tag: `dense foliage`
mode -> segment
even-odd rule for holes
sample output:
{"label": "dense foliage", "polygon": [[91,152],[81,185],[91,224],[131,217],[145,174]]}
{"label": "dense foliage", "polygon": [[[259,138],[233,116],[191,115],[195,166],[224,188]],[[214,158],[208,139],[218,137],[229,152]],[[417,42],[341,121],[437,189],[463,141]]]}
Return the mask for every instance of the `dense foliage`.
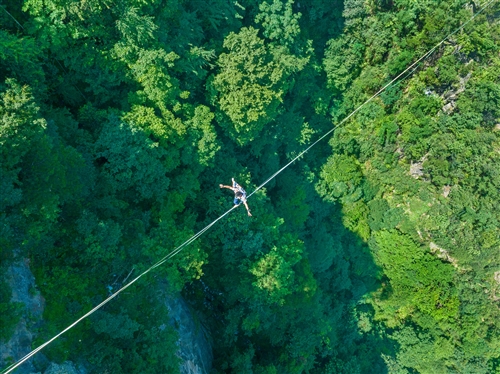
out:
{"label": "dense foliage", "polygon": [[[329,129],[479,9],[479,1],[344,0],[192,1],[88,0],[5,0],[0,10],[0,256],[4,267],[19,257],[30,257],[37,284],[47,303],[36,344],[48,339],[232,206],[232,197],[217,186],[233,177],[249,191],[291,159],[312,140]],[[214,373],[500,373],[500,214],[497,208],[500,197],[500,40],[499,5],[495,3],[424,61],[406,79],[390,87],[334,132],[329,144],[321,142],[249,200],[253,218],[239,208],[185,250],[43,351],[52,360],[84,361],[91,372],[130,373],[178,372],[175,330],[161,324],[169,318],[161,295],[182,291],[210,335],[214,354]],[[0,282],[1,340],[8,338],[23,311],[18,303],[9,303],[10,287]]]}

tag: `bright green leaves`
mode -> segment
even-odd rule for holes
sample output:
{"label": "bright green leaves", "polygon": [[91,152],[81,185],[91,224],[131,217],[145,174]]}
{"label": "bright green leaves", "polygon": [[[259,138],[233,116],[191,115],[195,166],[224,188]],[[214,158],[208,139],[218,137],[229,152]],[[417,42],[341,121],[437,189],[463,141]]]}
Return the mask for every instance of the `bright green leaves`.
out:
{"label": "bright green leaves", "polygon": [[322,180],[317,188],[321,195],[330,200],[336,200],[342,198],[345,200],[355,201],[362,197],[362,191],[359,187],[363,177],[359,163],[354,157],[343,154],[334,154],[329,158],[327,162],[323,167],[321,173]]}
{"label": "bright green leaves", "polygon": [[122,36],[127,42],[127,44],[139,46],[143,45],[154,40],[154,32],[159,28],[154,22],[153,16],[143,16],[138,13],[138,8],[130,7],[124,11],[116,22],[116,26]]}
{"label": "bright green leaves", "polygon": [[290,280],[293,280],[293,272],[290,266],[280,255],[276,253],[276,248],[274,251],[270,252],[260,259],[250,271],[257,279],[254,286],[268,293],[269,300],[284,303],[282,297],[293,292],[287,287]]}
{"label": "bright green leaves", "polygon": [[457,368],[452,369],[446,366],[447,362],[447,357],[452,357],[455,349],[448,339],[441,337],[435,340],[431,334],[416,330],[408,325],[390,335],[402,346],[397,355],[399,365],[396,366],[402,371],[394,371],[397,372],[405,373],[409,372],[400,366],[413,368],[420,373],[432,374],[435,373],[447,373]]}
{"label": "bright green leaves", "polygon": [[141,14],[137,8],[131,7],[124,10],[119,16],[116,24],[122,38],[115,43],[111,52],[111,56],[125,63],[128,69],[126,75],[143,89],[129,94],[128,100],[132,104],[151,103],[165,113],[167,109],[176,104],[176,98],[180,93],[178,80],[173,77],[169,71],[174,65],[179,56],[173,52],[168,52],[164,49],[158,47],[154,37],[154,32],[158,27],[154,22],[153,17]]}
{"label": "bright green leaves", "polygon": [[[396,326],[402,323],[407,318],[412,318],[414,322],[418,323],[425,327],[431,327],[424,316],[430,316],[435,323],[451,323],[458,315],[459,300],[456,294],[452,289],[452,284],[454,277],[453,267],[438,260],[422,247],[418,245],[410,238],[395,231],[378,231],[375,235],[377,246],[375,256],[390,282],[390,289],[383,291],[376,301],[376,307],[380,309],[377,318],[386,319],[389,326]],[[385,291],[389,295],[383,296]]]}
{"label": "bright green leaves", "polygon": [[285,93],[289,86],[287,81],[292,73],[299,71],[303,68],[307,60],[298,58],[287,53],[281,47],[274,49],[266,45],[258,35],[258,29],[251,28],[242,28],[238,34],[230,33],[224,41],[224,46],[229,53],[222,53],[219,57],[218,64],[221,70],[214,78],[212,84],[218,94],[218,102],[221,109],[228,119],[221,119],[221,124],[240,145],[246,144],[254,139],[270,121],[276,118],[279,112],[279,107]]}
{"label": "bright green leaves", "polygon": [[176,135],[182,136],[185,133],[186,129],[181,120],[174,117],[170,112],[167,120],[156,114],[154,108],[140,105],[134,105],[130,111],[124,115],[123,120],[137,127],[142,129],[146,135],[156,139],[162,145],[166,147],[170,143],[174,142]]}
{"label": "bright green leaves", "polygon": [[207,106],[200,105],[195,107],[191,105],[185,105],[180,108],[179,113],[184,119],[177,117],[170,110],[165,110],[162,116],[158,116],[153,108],[136,104],[132,110],[124,115],[124,120],[141,129],[145,135],[158,142],[161,148],[166,149],[169,156],[163,160],[166,170],[170,172],[182,163],[191,166],[194,172],[198,169],[194,165],[208,166],[213,160],[216,153],[220,148],[215,130],[212,123],[214,115]]}
{"label": "bright green leaves", "polygon": [[229,52],[221,54],[218,61],[221,71],[213,80],[213,86],[219,93],[219,104],[221,109],[229,118],[231,122],[222,124],[240,144],[244,144],[254,139],[266,124],[276,117],[283,93],[279,88],[279,83],[283,76],[283,71],[277,63],[273,61],[272,56],[262,39],[258,38],[258,30],[253,28],[242,28],[238,34],[232,33],[227,36],[224,42],[224,46]]}
{"label": "bright green leaves", "polygon": [[129,52],[128,48],[117,43],[114,50],[115,55],[124,60],[128,65],[130,69],[129,75],[139,84],[143,87],[138,91],[130,97],[132,97],[131,103],[142,103],[148,100],[165,113],[168,106],[175,104],[175,99],[179,94],[178,81],[168,73],[167,68],[172,67],[174,62],[179,57],[173,52],[168,53],[161,49],[155,50],[141,50],[128,56]]}
{"label": "bright green leaves", "polygon": [[359,66],[362,61],[365,47],[363,43],[354,39],[349,40],[346,36],[338,39],[331,39],[328,43],[325,53],[325,57],[323,61],[324,69],[327,75],[329,87],[338,91],[344,91],[353,81],[358,75],[360,70]]}
{"label": "bright green leaves", "polygon": [[255,19],[256,23],[261,23],[264,29],[264,36],[265,36],[272,41],[285,46],[291,46],[300,32],[299,21],[301,13],[294,14],[292,8],[294,1],[290,0],[283,4],[282,0],[273,0],[272,4],[264,2],[259,5],[260,12]]}
{"label": "bright green leaves", "polygon": [[35,43],[34,39],[26,37],[20,38],[10,34],[6,31],[0,30],[0,82],[3,82],[7,77],[11,78],[15,77],[20,82],[26,84],[30,84],[38,90],[44,81],[44,73],[40,65],[37,64],[39,50],[35,47]]}
{"label": "bright green leaves", "polygon": [[500,88],[499,84],[500,80],[492,81],[488,79],[490,77],[485,77],[481,79],[473,79],[468,89],[462,94],[457,102],[457,107],[462,115],[463,116],[469,116],[471,123],[474,119],[473,114],[482,119],[481,125],[491,130],[500,120]]}
{"label": "bright green leaves", "polygon": [[395,123],[391,121],[386,121],[388,122],[383,123],[378,132],[379,142],[380,145],[382,146],[395,143],[396,141],[397,133],[399,129],[398,125]]}
{"label": "bright green leaves", "polygon": [[195,138],[198,151],[198,161],[200,165],[207,166],[212,162],[216,153],[221,147],[217,141],[216,133],[213,127],[212,122],[214,115],[207,106],[199,106],[195,108],[193,117],[188,122],[188,127],[196,132]]}
{"label": "bright green leaves", "polygon": [[388,204],[386,200],[380,199],[374,199],[367,204],[369,208],[370,212],[369,217],[369,225],[372,230],[377,231],[383,229],[392,229],[403,219],[404,215],[403,209],[399,208],[400,207],[391,209]]}
{"label": "bright green leaves", "polygon": [[39,109],[35,103],[30,90],[26,85],[22,87],[13,80],[7,80],[8,89],[1,94],[0,118],[1,122],[0,129],[0,155],[3,161],[2,163],[4,168],[11,169],[20,163],[23,157],[29,150],[34,145],[42,139],[46,126],[46,121],[39,117],[38,111]]}
{"label": "bright green leaves", "polygon": [[66,180],[64,174],[64,170],[58,157],[57,150],[47,132],[47,122],[40,116],[39,111],[29,88],[20,86],[13,80],[7,80],[7,88],[0,96],[0,161],[3,191],[0,201],[0,207],[3,212],[8,208],[17,208],[11,211],[10,219],[23,217],[24,222],[23,229],[29,230],[33,237],[39,237],[57,217],[59,210],[58,205],[60,201],[58,194],[65,186]]}
{"label": "bright green leaves", "polygon": [[266,293],[269,301],[283,304],[285,301],[284,297],[294,292],[296,287],[293,267],[301,258],[302,249],[300,243],[291,243],[291,245],[284,245],[279,247],[274,247],[254,264],[250,271],[257,279],[254,285],[258,288]]}
{"label": "bright green leaves", "polygon": [[318,193],[327,201],[339,201],[343,204],[342,211],[344,214],[342,221],[346,227],[356,232],[365,240],[369,238],[369,229],[367,221],[368,208],[363,200],[363,185],[362,187],[363,176],[361,166],[355,157],[337,153],[328,158],[327,162],[323,167],[320,174],[321,178],[319,182],[316,186]]}
{"label": "bright green leaves", "polygon": [[498,48],[499,25],[495,23],[492,24],[487,21],[484,15],[476,18],[474,24],[468,26],[463,33],[457,34],[457,41],[461,47],[461,52],[466,54],[469,56],[473,56],[476,54],[484,58],[488,58],[494,55]]}
{"label": "bright green leaves", "polygon": [[[417,160],[424,156],[428,149],[428,139],[434,130],[434,120],[421,114],[418,107],[419,101],[417,100],[412,104],[416,111],[405,110],[401,110],[396,117],[396,121],[401,129],[401,138],[405,143],[405,155],[412,160]],[[423,99],[425,103],[427,100]]]}

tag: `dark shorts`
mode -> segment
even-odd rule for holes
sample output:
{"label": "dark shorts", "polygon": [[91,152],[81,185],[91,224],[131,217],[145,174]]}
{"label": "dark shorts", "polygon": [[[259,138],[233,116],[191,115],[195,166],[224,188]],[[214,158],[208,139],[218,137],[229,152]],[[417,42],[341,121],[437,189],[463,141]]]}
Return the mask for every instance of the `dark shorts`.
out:
{"label": "dark shorts", "polygon": [[246,202],[246,194],[242,195],[244,196],[236,197],[234,199],[234,204],[237,205],[241,204],[243,201],[243,203]]}

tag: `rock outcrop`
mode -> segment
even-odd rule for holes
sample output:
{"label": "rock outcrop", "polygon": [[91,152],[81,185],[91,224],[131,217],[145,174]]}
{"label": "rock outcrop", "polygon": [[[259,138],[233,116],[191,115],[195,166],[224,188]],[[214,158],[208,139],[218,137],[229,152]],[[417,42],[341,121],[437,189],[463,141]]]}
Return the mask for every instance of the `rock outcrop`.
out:
{"label": "rock outcrop", "polygon": [[61,364],[51,363],[48,368],[44,371],[44,374],[84,374],[87,372],[86,371],[76,367],[76,366],[73,362],[67,361]]}
{"label": "rock outcrop", "polygon": [[211,368],[213,357],[210,343],[205,330],[201,324],[197,323],[195,317],[187,304],[179,294],[178,296],[166,296],[166,305],[169,311],[170,323],[177,331],[179,335],[178,344],[179,348],[176,354],[183,360],[180,369],[181,374],[208,374]]}
{"label": "rock outcrop", "polygon": [[[24,306],[22,316],[11,338],[8,342],[0,344],[0,369],[6,368],[9,364],[22,358],[31,351],[34,332],[43,322],[43,313],[45,301],[37,289],[34,277],[30,269],[28,259],[20,259],[9,265],[3,276],[12,289],[12,302],[21,302]],[[185,374],[208,374],[211,368],[213,357],[210,343],[203,327],[195,319],[189,307],[180,295],[170,296],[161,291],[162,296],[159,302],[165,302],[169,312],[169,316],[163,323],[172,325],[179,335],[177,356],[181,358],[180,373]],[[16,374],[42,374],[36,367],[44,367],[43,374],[84,374],[88,371],[83,367],[79,367],[70,361],[59,364],[49,362],[41,352],[14,370]],[[39,365],[34,365],[32,360],[38,360]]]}
{"label": "rock outcrop", "polygon": [[[29,267],[29,259],[21,259],[8,266],[3,276],[12,289],[12,302],[19,302],[24,305],[21,318],[12,336],[8,342],[0,344],[0,368],[4,368],[12,362],[20,359],[31,351],[31,344],[34,337],[33,332],[42,319],[42,315],[44,307],[44,300],[39,291],[37,291],[34,277]],[[31,361],[27,361],[16,370],[16,374],[33,373],[35,369]]]}

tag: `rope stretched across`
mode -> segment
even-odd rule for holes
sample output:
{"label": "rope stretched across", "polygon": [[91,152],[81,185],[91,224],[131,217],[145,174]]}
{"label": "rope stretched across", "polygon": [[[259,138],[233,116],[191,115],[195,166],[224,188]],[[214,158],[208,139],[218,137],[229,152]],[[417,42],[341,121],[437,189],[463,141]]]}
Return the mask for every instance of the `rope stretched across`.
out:
{"label": "rope stretched across", "polygon": [[301,152],[287,164],[280,169],[254,190],[248,197],[249,197],[266,185],[270,181],[274,178],[308,151],[350,118],[375,98],[377,97],[389,87],[391,86],[410,70],[414,71],[419,63],[427,58],[448,39],[455,34],[460,31],[469,23],[496,0],[491,0],[486,4],[482,8],[463,24],[444,38],[437,44],[388,83],[384,86],[372,96],[359,106],[335,126]]}
{"label": "rope stretched across", "polygon": [[[109,302],[134,283],[152,270],[158,267],[179,253],[183,249],[201,236],[216,223],[235,209],[239,205],[235,205],[220,216],[211,223],[183,243],[157,262],[95,307],[52,338],[38,347],[28,354],[2,371],[2,374],[8,374],[66,332]],[[335,126],[324,134],[318,139],[271,176],[246,197],[249,198],[255,193],[261,189],[279,174],[321,141],[365,106],[411,70],[410,74],[414,71],[419,63],[427,58],[448,39],[455,34],[460,31],[480,14],[496,0],[489,0],[481,9],[454,31],[449,34],[432,48],[393,79],[353,111]]]}
{"label": "rope stretched across", "polygon": [[187,240],[172,251],[149,268],[132,280],[106,299],[74,322],[52,338],[38,347],[18,361],[2,371],[2,374],[7,374],[19,366],[62,335],[83,320],[105,305],[138,280],[155,268],[161,265],[169,259],[173,257],[185,247],[194,241],[217,222],[228,214],[238,206],[235,205],[211,223]]}

